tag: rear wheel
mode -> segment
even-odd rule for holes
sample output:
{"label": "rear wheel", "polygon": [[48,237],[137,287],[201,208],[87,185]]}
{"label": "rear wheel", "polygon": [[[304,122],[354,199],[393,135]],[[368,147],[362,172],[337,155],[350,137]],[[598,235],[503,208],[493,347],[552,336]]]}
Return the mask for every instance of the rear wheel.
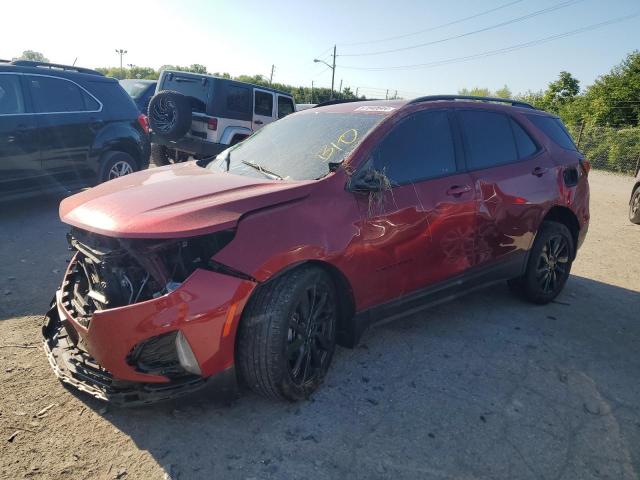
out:
{"label": "rear wheel", "polygon": [[640,224],[640,185],[634,192],[631,199],[629,211],[629,218],[631,222],[636,224]]}
{"label": "rear wheel", "polygon": [[574,246],[573,237],[567,227],[561,223],[546,220],[542,224],[530,253],[524,276],[509,281],[510,287],[529,301],[539,304],[546,304],[553,300],[562,290],[569,276],[574,254]]}
{"label": "rear wheel", "polygon": [[99,175],[99,182],[101,183],[130,174],[138,170],[138,165],[131,155],[125,152],[114,151],[112,152],[107,152],[103,157]]}
{"label": "rear wheel", "polygon": [[174,163],[168,153],[168,149],[163,145],[151,144],[151,161],[154,165],[159,166],[168,165]]}
{"label": "rear wheel", "polygon": [[337,316],[336,292],[330,277],[321,268],[306,267],[297,269],[260,287],[246,307],[239,329],[237,361],[241,377],[252,390],[269,398],[295,401],[306,398],[320,386],[328,370],[334,353]]}

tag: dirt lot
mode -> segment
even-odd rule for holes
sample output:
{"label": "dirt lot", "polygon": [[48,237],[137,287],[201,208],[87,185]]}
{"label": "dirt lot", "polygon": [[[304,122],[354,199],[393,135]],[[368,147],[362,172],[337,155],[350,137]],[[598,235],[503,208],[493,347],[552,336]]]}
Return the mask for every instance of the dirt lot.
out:
{"label": "dirt lot", "polygon": [[275,404],[246,392],[232,406],[221,404],[207,396],[141,409],[119,410],[66,390],[54,377],[40,347],[40,319],[58,283],[68,255],[64,237],[66,230],[57,219],[57,198],[0,205],[0,478],[133,478],[138,479],[241,478],[371,478],[638,479],[640,467],[640,228],[627,222],[627,205],[632,179],[592,171],[592,227],[563,294],[551,305],[536,308],[512,297],[505,286],[479,292],[464,299],[368,332],[356,350],[339,350],[324,388],[310,401],[298,404]]}

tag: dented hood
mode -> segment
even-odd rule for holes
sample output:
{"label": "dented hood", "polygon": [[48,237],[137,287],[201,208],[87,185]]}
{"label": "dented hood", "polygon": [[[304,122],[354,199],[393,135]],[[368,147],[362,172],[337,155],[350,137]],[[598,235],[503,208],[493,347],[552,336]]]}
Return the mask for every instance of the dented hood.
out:
{"label": "dented hood", "polygon": [[314,181],[298,182],[265,180],[213,171],[197,166],[194,161],[182,164],[146,170],[104,183],[63,200],[60,205],[60,218],[66,223],[82,229],[112,237],[135,238],[176,238],[200,235],[234,227],[240,216],[250,211],[298,199],[307,195]]}

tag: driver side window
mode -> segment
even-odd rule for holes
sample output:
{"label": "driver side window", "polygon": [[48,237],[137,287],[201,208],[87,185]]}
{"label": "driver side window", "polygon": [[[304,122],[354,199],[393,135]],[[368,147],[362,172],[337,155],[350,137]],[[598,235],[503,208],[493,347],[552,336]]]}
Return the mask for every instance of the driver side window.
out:
{"label": "driver side window", "polygon": [[456,173],[455,149],[448,111],[419,111],[404,119],[389,132],[382,140],[374,152],[373,157],[374,168],[386,175],[393,185],[399,185],[426,180]]}

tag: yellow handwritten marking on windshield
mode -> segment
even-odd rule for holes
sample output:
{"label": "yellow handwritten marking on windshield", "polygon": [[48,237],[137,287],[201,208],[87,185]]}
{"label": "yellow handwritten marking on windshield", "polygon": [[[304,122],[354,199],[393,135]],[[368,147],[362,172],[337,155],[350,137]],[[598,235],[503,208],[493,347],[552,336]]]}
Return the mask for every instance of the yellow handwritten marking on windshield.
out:
{"label": "yellow handwritten marking on windshield", "polygon": [[336,142],[330,142],[330,144],[324,146],[318,154],[319,157],[324,161],[329,161],[337,151],[344,151],[345,149],[340,147],[340,145],[345,146],[353,144],[357,140],[358,136],[358,131],[355,129],[349,129],[344,132],[337,138]]}

